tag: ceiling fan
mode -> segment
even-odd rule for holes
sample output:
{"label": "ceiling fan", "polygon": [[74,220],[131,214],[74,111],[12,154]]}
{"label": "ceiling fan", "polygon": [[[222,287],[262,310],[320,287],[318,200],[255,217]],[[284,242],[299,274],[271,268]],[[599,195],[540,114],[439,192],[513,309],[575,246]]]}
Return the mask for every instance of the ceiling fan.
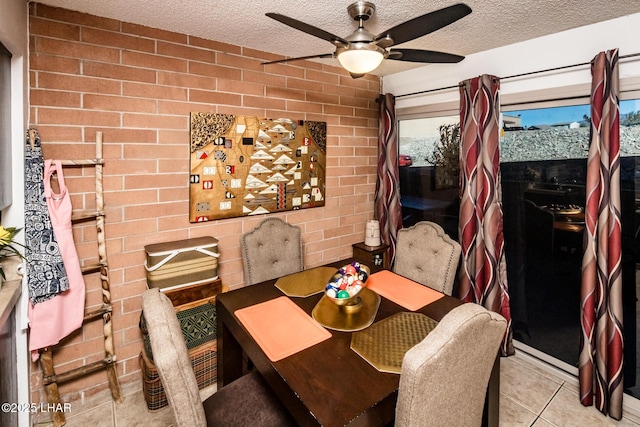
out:
{"label": "ceiling fan", "polygon": [[272,64],[298,60],[318,58],[337,58],[343,67],[350,73],[353,78],[358,78],[376,69],[384,59],[425,63],[458,63],[465,57],[453,54],[428,50],[408,49],[388,49],[391,47],[423,36],[449,25],[472,12],[471,8],[465,4],[460,3],[425,14],[395,26],[375,36],[364,28],[364,22],[372,16],[375,10],[375,4],[365,1],[358,1],[348,6],[348,12],[353,19],[359,22],[357,29],[345,38],[340,37],[301,21],[276,13],[266,13],[267,16],[293,28],[330,42],[336,46],[335,52],[330,53],[291,58],[262,63]]}

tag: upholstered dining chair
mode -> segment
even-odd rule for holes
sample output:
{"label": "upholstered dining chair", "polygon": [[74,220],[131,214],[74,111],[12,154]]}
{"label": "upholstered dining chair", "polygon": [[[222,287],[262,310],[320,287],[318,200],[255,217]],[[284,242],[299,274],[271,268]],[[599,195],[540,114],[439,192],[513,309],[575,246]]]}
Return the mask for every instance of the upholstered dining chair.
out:
{"label": "upholstered dining chair", "polygon": [[257,371],[253,371],[222,388],[202,402],[200,398],[199,390],[182,331],[173,306],[167,296],[160,292],[158,288],[151,288],[142,294],[142,306],[149,335],[153,358],[165,391],[169,405],[172,409],[177,427],[223,426],[253,426],[274,427],[295,425],[286,410],[275,396]]}
{"label": "upholstered dining chair", "polygon": [[278,217],[264,219],[254,230],[242,235],[240,240],[246,285],[251,285],[301,271],[303,270],[303,251],[300,227],[289,224]]}
{"label": "upholstered dining chair", "polygon": [[395,427],[449,426],[481,426],[485,398],[491,372],[508,323],[502,316],[474,303],[466,303],[450,311],[428,335],[425,339],[405,353],[402,364],[396,412]]}
{"label": "upholstered dining chair", "polygon": [[427,221],[420,221],[413,226],[398,230],[395,260],[393,271],[398,274],[451,296],[462,249],[459,243],[449,237],[440,225]]}

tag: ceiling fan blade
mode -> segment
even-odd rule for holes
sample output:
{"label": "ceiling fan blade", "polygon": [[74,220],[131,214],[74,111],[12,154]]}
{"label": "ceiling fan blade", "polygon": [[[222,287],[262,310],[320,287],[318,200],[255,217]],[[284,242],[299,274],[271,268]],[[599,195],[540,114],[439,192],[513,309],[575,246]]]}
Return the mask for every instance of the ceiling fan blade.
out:
{"label": "ceiling fan blade", "polygon": [[432,63],[457,63],[463,60],[464,56],[447,53],[428,50],[406,49],[391,49],[387,58],[387,59],[411,62]]}
{"label": "ceiling fan blade", "polygon": [[392,38],[393,43],[386,42],[384,47],[389,47],[393,45],[397,45],[426,35],[453,23],[472,12],[470,7],[463,3],[459,3],[433,12],[431,12],[400,24],[388,30],[381,33],[374,38],[375,41]]}
{"label": "ceiling fan blade", "polygon": [[335,53],[327,53],[329,54],[324,54],[312,55],[300,57],[289,58],[278,60],[266,62],[263,62],[262,65],[281,63],[292,61],[309,59],[320,58],[331,58],[335,57]]}
{"label": "ceiling fan blade", "polygon": [[330,42],[337,46],[344,46],[349,44],[349,42],[340,37],[301,21],[276,13],[266,13],[267,16],[293,28]]}

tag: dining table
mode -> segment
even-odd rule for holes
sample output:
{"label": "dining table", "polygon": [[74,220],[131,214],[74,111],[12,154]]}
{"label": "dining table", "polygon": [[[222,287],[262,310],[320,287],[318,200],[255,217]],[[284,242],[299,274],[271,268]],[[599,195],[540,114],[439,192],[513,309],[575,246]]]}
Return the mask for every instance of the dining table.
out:
{"label": "dining table", "polygon": [[[352,348],[352,337],[359,332],[369,330],[382,321],[400,313],[421,313],[436,322],[462,303],[459,299],[445,295],[422,307],[408,309],[383,296],[375,297],[379,305],[372,315],[371,326],[366,323],[358,325],[358,331],[319,327],[317,343],[289,354],[274,355],[262,339],[253,336],[247,318],[257,308],[270,303],[277,310],[275,303],[285,307],[296,305],[302,317],[313,318],[324,295],[322,291],[308,295],[294,296],[278,287],[278,278],[220,294],[216,299],[217,351],[217,385],[219,389],[239,378],[250,369],[257,369],[299,426],[387,426],[393,424],[398,393],[400,374],[381,369],[364,358]],[[492,371],[485,401],[483,425],[497,426],[499,410],[499,355],[497,355]],[[330,263],[324,266],[324,271],[336,270],[354,261],[350,259]],[[294,334],[298,323],[308,323],[306,319],[301,318],[281,325]],[[424,392],[438,393],[438,389]]]}
{"label": "dining table", "polygon": [[553,205],[551,206],[543,206],[542,209],[550,212],[553,216],[553,229],[563,232],[578,233],[582,233],[585,227],[585,217],[584,208],[576,205],[564,206]]}

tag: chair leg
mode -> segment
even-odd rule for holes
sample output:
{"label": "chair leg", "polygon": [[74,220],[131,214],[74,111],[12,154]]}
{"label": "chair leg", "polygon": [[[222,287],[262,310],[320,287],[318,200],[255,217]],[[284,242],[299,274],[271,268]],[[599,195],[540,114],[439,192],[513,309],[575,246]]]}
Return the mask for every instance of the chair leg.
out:
{"label": "chair leg", "polygon": [[500,391],[500,354],[498,354],[493,365],[491,372],[485,401],[485,405],[483,413],[482,426],[493,427],[499,427],[499,421]]}
{"label": "chair leg", "polygon": [[253,361],[249,358],[247,354],[243,352],[243,375],[245,375],[250,372],[254,369],[254,365]]}

